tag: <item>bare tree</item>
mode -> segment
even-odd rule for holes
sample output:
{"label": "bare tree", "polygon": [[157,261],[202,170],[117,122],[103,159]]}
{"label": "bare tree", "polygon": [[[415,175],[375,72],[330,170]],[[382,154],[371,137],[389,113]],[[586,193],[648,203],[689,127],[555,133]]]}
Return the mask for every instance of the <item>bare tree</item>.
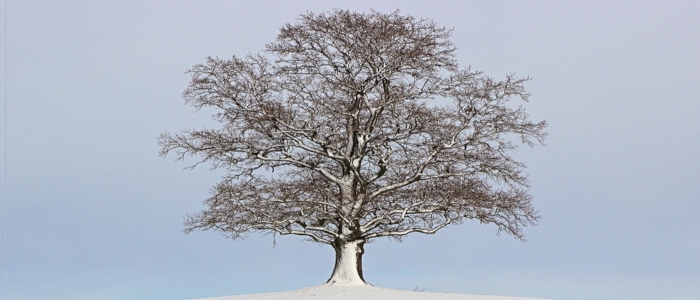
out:
{"label": "bare tree", "polygon": [[497,225],[498,230],[523,240],[522,227],[535,224],[539,217],[531,205],[527,177],[521,173],[524,165],[508,155],[518,146],[512,140],[529,145],[542,144],[546,122],[531,122],[522,107],[511,105],[509,100],[529,98],[523,84],[529,79],[509,75],[497,81],[481,72],[458,68],[454,55],[455,47],[448,39],[452,32],[430,21],[394,13],[355,13],[345,9],[323,14],[306,13],[294,24],[285,24],[277,37],[262,53],[227,59],[211,58],[187,71],[193,77],[183,96],[187,103],[197,108],[216,108],[213,118],[223,125],[218,129],[187,130],[179,134],[164,133],[159,138],[162,157],[174,151],[179,161],[190,155],[200,157],[199,163],[212,162],[214,167],[227,169],[227,175],[212,190],[212,197],[204,201],[208,208],[186,217],[185,232],[196,230],[216,230],[233,239],[242,238],[251,232],[300,235],[335,248],[337,262],[328,283],[365,284],[362,271],[363,244],[372,239],[383,237],[398,238],[413,232],[432,234],[448,225],[472,219]]}

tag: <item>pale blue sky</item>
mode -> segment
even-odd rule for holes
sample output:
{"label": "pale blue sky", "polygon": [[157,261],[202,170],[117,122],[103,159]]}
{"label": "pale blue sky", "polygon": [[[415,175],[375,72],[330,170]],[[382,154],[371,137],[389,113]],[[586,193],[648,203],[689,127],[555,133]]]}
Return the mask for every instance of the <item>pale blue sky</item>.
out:
{"label": "pale blue sky", "polygon": [[279,27],[307,11],[322,12],[335,8],[390,12],[396,9],[453,28],[459,62],[499,78],[510,72],[535,78],[527,85],[533,95],[526,107],[534,118],[549,121],[547,147],[524,148],[515,155],[528,165],[534,201],[542,216],[540,225],[525,229],[529,240],[524,244],[508,236],[495,236],[495,227],[470,222],[427,236],[410,236],[402,243],[380,240],[366,246],[365,279],[379,287],[426,291],[576,299],[700,299],[700,7],[698,1],[310,1],[6,1],[6,134],[6,175],[1,196],[6,214],[6,249],[1,253],[6,265],[6,277],[0,286],[2,299],[179,299],[289,290],[324,283],[333,268],[333,249],[281,236],[273,250],[271,236],[234,242],[212,233],[181,234],[183,215],[202,209],[201,201],[222,173],[203,167],[183,172],[185,164],[158,157],[157,135],[162,132],[214,125],[206,111],[195,112],[179,98],[189,79],[184,70],[210,56],[229,57],[258,51],[275,38]]}

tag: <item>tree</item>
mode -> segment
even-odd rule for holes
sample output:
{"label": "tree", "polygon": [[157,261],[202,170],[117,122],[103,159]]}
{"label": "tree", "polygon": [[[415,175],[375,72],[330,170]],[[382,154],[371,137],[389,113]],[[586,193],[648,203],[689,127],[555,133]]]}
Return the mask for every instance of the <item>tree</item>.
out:
{"label": "tree", "polygon": [[188,70],[192,80],[182,95],[186,102],[198,109],[208,107],[216,110],[213,118],[223,126],[217,129],[187,130],[179,134],[163,133],[159,138],[162,157],[174,151],[179,161],[188,156],[199,156],[198,164],[208,162],[227,171],[222,180],[211,189],[211,197],[205,200],[206,209],[186,217],[184,231],[215,230],[235,240],[253,232],[304,236],[315,242],[332,246],[336,254],[335,266],[328,283],[365,284],[362,269],[364,243],[379,237],[400,238],[410,233],[432,234],[448,225],[472,219],[497,225],[498,230],[523,240],[522,226],[534,225],[539,217],[532,206],[523,165],[508,154],[517,148],[517,140],[529,146],[543,143],[545,122],[532,122],[522,107],[511,105],[513,99],[527,100],[529,95],[523,85],[529,79],[507,75],[505,79],[496,80],[470,68],[460,69],[454,56],[455,46],[448,40],[452,31],[438,26],[432,21],[394,13],[358,13],[345,10],[337,10],[324,14],[306,13],[295,23],[282,26],[275,42],[268,44],[262,53],[228,59],[210,58]]}

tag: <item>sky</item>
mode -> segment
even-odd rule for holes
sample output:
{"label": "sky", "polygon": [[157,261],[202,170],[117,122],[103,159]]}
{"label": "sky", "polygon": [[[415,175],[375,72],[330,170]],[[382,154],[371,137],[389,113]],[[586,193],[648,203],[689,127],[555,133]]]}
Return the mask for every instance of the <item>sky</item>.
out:
{"label": "sky", "polygon": [[3,42],[2,146],[2,190],[3,230],[1,299],[182,299],[291,290],[324,283],[333,269],[333,249],[289,236],[276,238],[255,235],[237,242],[211,232],[181,233],[183,216],[204,208],[201,202],[224,172],[201,166],[191,171],[182,169],[195,161],[176,162],[173,156],[159,158],[157,138],[161,132],[217,126],[208,112],[186,106],[180,96],[190,78],[183,72],[213,55],[223,58],[257,52],[274,39],[280,27],[308,11],[325,12],[337,7],[360,11],[400,12],[429,19],[454,30],[452,38],[459,63],[500,79],[511,73],[534,78],[526,86],[533,96],[525,106],[533,120],[548,120],[546,147],[522,148],[513,155],[528,166],[533,204],[543,218],[537,226],[526,228],[527,242],[496,234],[496,227],[472,222],[446,228],[434,235],[410,235],[401,243],[381,239],[365,246],[364,278],[375,286],[408,290],[566,299],[700,299],[700,54],[700,1],[160,1],[59,1],[7,0],[3,3]]}

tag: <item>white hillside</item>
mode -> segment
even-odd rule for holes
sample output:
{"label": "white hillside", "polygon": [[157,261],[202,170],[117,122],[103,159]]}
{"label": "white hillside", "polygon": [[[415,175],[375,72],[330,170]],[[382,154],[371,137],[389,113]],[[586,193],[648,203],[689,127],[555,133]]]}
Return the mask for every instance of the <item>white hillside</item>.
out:
{"label": "white hillside", "polygon": [[375,287],[367,285],[330,285],[326,284],[317,286],[284,292],[256,294],[240,295],[199,299],[200,300],[289,300],[298,300],[311,299],[315,300],[326,299],[335,299],[344,300],[365,299],[369,300],[378,299],[426,300],[546,300],[541,298],[529,298],[498,296],[437,293],[422,292],[395,290]]}

